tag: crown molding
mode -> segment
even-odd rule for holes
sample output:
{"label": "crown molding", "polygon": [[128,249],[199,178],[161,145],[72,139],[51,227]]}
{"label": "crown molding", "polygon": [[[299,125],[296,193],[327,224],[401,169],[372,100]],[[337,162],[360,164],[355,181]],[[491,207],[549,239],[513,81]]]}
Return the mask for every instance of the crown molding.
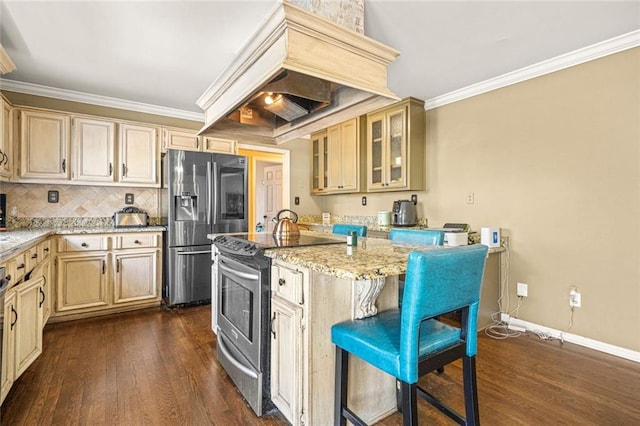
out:
{"label": "crown molding", "polygon": [[15,92],[58,99],[126,110],[163,116],[183,119],[204,122],[204,114],[188,111],[132,101],[64,89],[57,88],[12,80],[0,78],[0,89]]}
{"label": "crown molding", "polygon": [[629,49],[640,46],[640,29],[629,33],[570,52],[493,78],[429,99],[425,103],[425,109],[429,110],[468,98],[557,71]]}

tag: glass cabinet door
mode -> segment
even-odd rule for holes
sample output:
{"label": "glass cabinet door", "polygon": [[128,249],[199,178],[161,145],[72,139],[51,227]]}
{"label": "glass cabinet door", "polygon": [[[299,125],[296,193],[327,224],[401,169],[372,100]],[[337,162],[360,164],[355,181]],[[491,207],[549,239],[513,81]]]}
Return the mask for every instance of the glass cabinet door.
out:
{"label": "glass cabinet door", "polygon": [[385,114],[379,114],[379,115],[369,117],[368,129],[369,139],[369,145],[368,180],[369,178],[368,187],[380,187],[384,186],[383,162],[384,156],[384,126]]}
{"label": "glass cabinet door", "polygon": [[406,169],[405,142],[406,138],[405,125],[405,111],[402,109],[388,113],[388,140],[389,144],[388,153],[388,157],[386,163],[386,180],[385,184],[388,186],[403,186],[405,183]]}
{"label": "glass cabinet door", "polygon": [[326,132],[313,134],[311,138],[312,148],[312,192],[322,192],[327,186],[328,173],[327,142]]}

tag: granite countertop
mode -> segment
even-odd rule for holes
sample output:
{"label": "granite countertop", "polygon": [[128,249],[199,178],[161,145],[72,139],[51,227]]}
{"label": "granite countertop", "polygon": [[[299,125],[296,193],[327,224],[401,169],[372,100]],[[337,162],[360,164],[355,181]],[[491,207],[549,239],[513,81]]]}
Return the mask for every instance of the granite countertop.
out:
{"label": "granite countertop", "polygon": [[346,244],[325,245],[305,247],[271,249],[265,251],[265,256],[292,264],[301,266],[339,278],[354,280],[363,280],[403,274],[406,272],[406,265],[409,252],[419,250],[441,250],[443,246],[431,246],[400,243],[378,238],[358,238],[358,246],[350,248]]}
{"label": "granite countertop", "polygon": [[[292,264],[302,266],[314,271],[324,273],[339,278],[354,280],[366,280],[388,276],[405,274],[408,255],[411,251],[439,250],[453,247],[405,243],[377,238],[366,238],[358,237],[358,246],[349,248],[346,244],[324,245],[301,247],[269,249],[265,250],[265,256]],[[489,253],[498,253],[506,250],[501,247],[489,248]],[[306,234],[314,234],[307,231]]]}
{"label": "granite countertop", "polygon": [[51,235],[86,234],[119,233],[142,232],[162,232],[166,228],[162,226],[151,226],[140,228],[115,228],[112,226],[103,226],[99,227],[86,227],[64,228],[36,228],[8,230],[10,231],[0,233],[0,262],[4,260],[34,244],[38,243]]}

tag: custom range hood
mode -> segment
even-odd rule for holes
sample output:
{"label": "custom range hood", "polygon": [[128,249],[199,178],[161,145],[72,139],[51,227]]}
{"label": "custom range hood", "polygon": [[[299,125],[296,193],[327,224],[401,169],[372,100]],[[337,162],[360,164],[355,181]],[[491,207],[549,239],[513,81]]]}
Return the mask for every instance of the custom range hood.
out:
{"label": "custom range hood", "polygon": [[229,66],[196,102],[205,111],[205,124],[199,134],[236,139],[243,141],[279,144],[308,134],[388,104],[399,98],[387,88],[387,66],[399,55],[397,51],[365,36],[287,2],[280,2],[272,11]]}

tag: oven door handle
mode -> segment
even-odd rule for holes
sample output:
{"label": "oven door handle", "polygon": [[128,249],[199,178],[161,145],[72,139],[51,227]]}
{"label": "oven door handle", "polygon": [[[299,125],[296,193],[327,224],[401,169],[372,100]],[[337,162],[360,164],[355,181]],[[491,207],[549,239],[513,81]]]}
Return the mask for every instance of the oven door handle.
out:
{"label": "oven door handle", "polygon": [[220,269],[227,273],[236,277],[254,281],[258,281],[260,279],[260,275],[247,273],[234,270],[224,265],[223,261],[220,261],[219,266]]}
{"label": "oven door handle", "polygon": [[206,254],[210,254],[211,252],[211,250],[207,250],[209,251],[178,251],[177,254],[180,255],[189,255]]}
{"label": "oven door handle", "polygon": [[224,342],[223,334],[221,333],[219,327],[217,336],[218,342],[218,346],[221,350],[225,357],[232,363],[234,367],[241,371],[244,374],[254,379],[258,379],[258,374],[254,371],[248,367],[243,364],[232,355]]}

